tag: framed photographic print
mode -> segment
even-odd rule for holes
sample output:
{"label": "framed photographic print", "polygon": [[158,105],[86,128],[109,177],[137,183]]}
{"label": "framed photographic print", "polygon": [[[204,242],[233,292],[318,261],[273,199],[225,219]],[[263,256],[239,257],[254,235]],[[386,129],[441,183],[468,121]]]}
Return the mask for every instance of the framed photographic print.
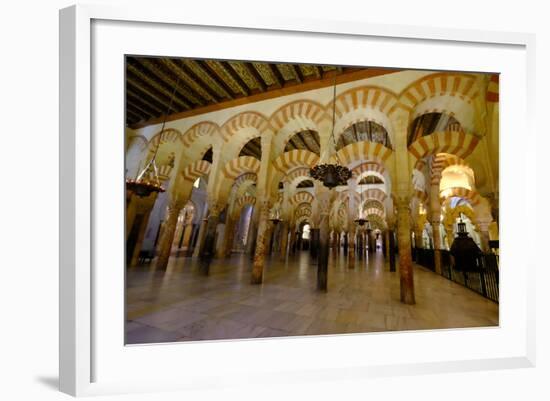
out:
{"label": "framed photographic print", "polygon": [[529,114],[532,107],[532,37],[528,35],[327,22],[259,19],[253,23],[138,9],[76,6],[61,11],[61,145],[60,390],[75,395],[199,388],[260,382],[314,380],[327,377],[363,376],[530,366],[534,363],[532,258],[513,245],[526,240],[517,225],[535,216],[517,182],[529,186]]}

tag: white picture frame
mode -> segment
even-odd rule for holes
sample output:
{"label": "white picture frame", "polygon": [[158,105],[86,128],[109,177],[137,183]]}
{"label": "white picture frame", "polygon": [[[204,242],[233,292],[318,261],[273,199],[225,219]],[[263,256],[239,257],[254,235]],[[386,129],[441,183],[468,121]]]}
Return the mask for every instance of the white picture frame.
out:
{"label": "white picture frame", "polygon": [[[123,140],[123,119],[119,119],[120,137],[111,147],[108,138],[93,136],[102,127],[101,108],[114,106],[112,128],[124,110],[119,98],[97,98],[105,95],[97,82],[110,82],[116,90],[124,87],[122,82],[110,80],[123,72],[113,63],[114,75],[103,75],[102,68],[110,62],[103,54],[94,59],[103,49],[105,35],[111,35],[114,57],[124,48],[116,45],[134,40],[141,30],[149,30],[140,47],[163,43],[155,51],[171,53],[170,44],[158,40],[173,35],[178,29],[191,30],[193,35],[203,35],[206,47],[212,41],[206,37],[216,32],[251,41],[254,35],[263,35],[266,41],[284,38],[308,41],[342,41],[373,41],[372,46],[391,46],[405,43],[409,46],[436,46],[442,53],[450,46],[458,53],[469,50],[480,53],[493,49],[496,64],[501,56],[509,60],[503,68],[501,82],[501,172],[510,180],[523,180],[528,186],[534,178],[522,174],[527,169],[534,169],[534,158],[529,149],[516,149],[517,143],[506,134],[520,128],[527,138],[534,139],[530,114],[534,108],[534,36],[527,34],[377,25],[358,22],[286,19],[263,17],[225,20],[221,15],[183,15],[175,10],[150,8],[115,8],[103,5],[78,5],[60,11],[60,390],[75,396],[148,391],[195,389],[247,383],[240,374],[245,373],[257,382],[336,379],[341,378],[535,366],[534,252],[521,255],[509,245],[518,239],[512,228],[509,204],[526,205],[525,194],[512,193],[501,181],[502,254],[501,323],[499,328],[275,339],[207,342],[203,343],[125,347],[120,341],[120,349],[115,352],[106,345],[119,333],[124,321],[116,322],[123,308],[122,259],[108,251],[97,253],[102,239],[97,237],[97,230],[104,226],[99,219],[118,213],[112,221],[119,222],[123,212],[121,204],[108,211],[100,194],[110,194],[109,189],[119,184],[122,196],[121,144]],[[437,351],[437,343],[451,337],[463,343],[495,344],[469,352],[459,346],[455,353],[420,356],[415,349],[421,344],[432,344]],[[175,354],[185,355],[191,368],[180,374],[167,375],[162,369],[141,376],[130,367],[140,361],[145,365],[163,360],[170,369]],[[370,361],[360,360],[361,351],[344,356],[336,350],[378,348],[391,344],[396,355],[370,353]],[[121,269],[117,276],[106,285],[106,276],[94,269],[105,257],[112,257],[114,269]],[[533,207],[521,207],[521,220],[534,226],[536,212]],[[505,164],[511,148],[519,152],[520,164],[514,171]],[[216,353],[222,360],[217,367],[206,366],[199,357]],[[470,70],[485,71],[483,57],[469,59]],[[237,55],[230,44],[216,54],[221,57],[233,50],[234,58],[246,57],[246,48]],[[283,355],[302,355],[303,364],[293,361],[291,368],[287,359],[278,357],[284,349]],[[115,305],[113,315],[107,317],[103,312],[106,301]],[[107,167],[121,173],[106,182]],[[321,349],[326,350],[325,360],[317,360],[314,355]],[[407,347],[395,348],[404,342],[417,345],[407,354]],[[119,32],[130,30],[133,36],[125,39]],[[300,62],[300,56],[289,50],[289,57]],[[518,271],[505,270],[512,263],[519,265]],[[432,67],[445,70],[448,60]],[[422,68],[416,61],[410,61],[409,68]],[[519,106],[514,116],[504,114]],[[98,165],[98,152],[106,163]],[[464,69],[462,59],[455,69]],[[95,293],[101,287],[101,300]],[[510,101],[511,88],[516,96]],[[232,369],[224,360],[233,361]],[[263,360],[253,358],[262,353]]]}

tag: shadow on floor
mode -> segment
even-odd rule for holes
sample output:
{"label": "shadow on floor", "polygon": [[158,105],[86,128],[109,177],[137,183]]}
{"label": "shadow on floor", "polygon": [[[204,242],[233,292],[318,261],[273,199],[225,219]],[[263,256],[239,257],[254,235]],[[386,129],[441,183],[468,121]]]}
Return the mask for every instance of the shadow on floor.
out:
{"label": "shadow on floor", "polygon": [[57,377],[38,377],[37,376],[36,381],[42,384],[46,387],[52,390],[58,391],[59,389],[59,378]]}

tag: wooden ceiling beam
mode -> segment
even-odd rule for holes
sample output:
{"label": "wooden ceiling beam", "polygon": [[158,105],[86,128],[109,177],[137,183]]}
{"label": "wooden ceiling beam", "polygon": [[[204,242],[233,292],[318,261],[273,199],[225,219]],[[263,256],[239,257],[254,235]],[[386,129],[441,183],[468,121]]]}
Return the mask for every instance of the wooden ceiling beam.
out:
{"label": "wooden ceiling beam", "polygon": [[[164,114],[168,111],[169,105],[169,100],[167,100],[152,90],[146,85],[127,74],[126,78],[126,82],[134,89],[146,95],[151,99],[155,101],[160,107],[156,106],[165,110],[160,113]],[[173,110],[173,104],[172,107]]]}
{"label": "wooden ceiling beam", "polygon": [[232,90],[218,75],[205,61],[201,60],[195,60],[196,64],[201,68],[202,72],[206,75],[219,86],[229,95],[230,99],[234,99],[235,97]]}
{"label": "wooden ceiling beam", "polygon": [[235,82],[241,91],[244,95],[245,96],[249,96],[250,94],[250,89],[237,72],[231,65],[229,62],[225,61],[218,61],[218,62],[222,67],[229,75]]}
{"label": "wooden ceiling beam", "polygon": [[[231,91],[227,91],[224,86],[217,82],[213,76],[206,71],[206,66],[201,65],[199,60],[184,60],[180,59],[179,62],[180,66],[187,74],[195,79],[199,82],[203,83],[203,87],[216,98],[218,102],[222,101],[226,99],[233,100],[234,98]],[[218,90],[222,93],[221,94],[217,92]]]}
{"label": "wooden ceiling beam", "polygon": [[268,65],[272,75],[274,81],[275,81],[279,88],[283,88],[285,80],[284,79],[282,75],[278,69],[275,64],[270,63],[266,65]]}
{"label": "wooden ceiling beam", "polygon": [[322,79],[323,75],[323,72],[321,67],[317,65],[313,65],[313,67],[315,74],[318,79]]}
{"label": "wooden ceiling beam", "polygon": [[[133,123],[145,120],[149,119],[148,118],[147,116],[144,116],[140,113],[136,111],[132,110],[132,106],[129,104],[127,104],[126,107],[127,119],[126,117],[127,122]],[[131,118],[133,119],[127,118],[131,116],[135,118]],[[130,120],[132,121],[127,121]]]}
{"label": "wooden ceiling beam", "polygon": [[162,82],[164,82],[171,87],[171,91],[175,90],[187,100],[187,99],[193,103],[202,106],[208,103],[208,100],[204,98],[198,93],[186,85],[184,80],[180,78],[179,82],[173,79],[170,75],[175,73],[172,71],[167,71],[158,64],[150,59],[144,58],[138,60],[143,66],[153,74]]}
{"label": "wooden ceiling beam", "polygon": [[166,65],[175,73],[182,79],[190,83],[194,82],[198,88],[205,92],[206,100],[214,103],[218,103],[221,99],[219,95],[205,82],[199,77],[179,59],[175,59],[163,58],[162,61]]}
{"label": "wooden ceiling beam", "polygon": [[319,136],[317,132],[315,131],[308,131],[312,140],[314,141],[320,153],[320,140],[318,140],[318,136]]}
{"label": "wooden ceiling beam", "polygon": [[126,103],[127,106],[131,106],[134,110],[139,112],[140,114],[145,116],[147,120],[148,119],[155,116],[155,114],[153,114],[149,111],[142,107],[131,99],[130,100],[127,96]]}
{"label": "wooden ceiling beam", "polygon": [[304,78],[299,66],[295,64],[291,64],[292,69],[294,74],[296,78],[296,81],[300,84],[304,82]]}
{"label": "wooden ceiling beam", "polygon": [[256,81],[261,92],[265,92],[267,90],[267,86],[265,82],[259,73],[253,65],[252,63],[248,62],[243,62],[244,67],[246,68],[249,73],[254,79]]}
{"label": "wooden ceiling beam", "polygon": [[133,103],[139,103],[143,106],[144,106],[153,111],[155,112],[150,114],[157,116],[162,114],[162,109],[152,102],[148,100],[145,96],[137,94],[137,93],[127,86],[126,91],[127,98],[131,98]]}
{"label": "wooden ceiling beam", "polygon": [[[134,84],[144,88],[152,96],[157,92],[155,97],[160,99],[164,96],[167,98],[162,100],[162,103],[165,103],[168,109],[172,95],[171,91],[161,85],[148,75],[132,64],[127,62],[127,67],[129,74],[127,74],[126,79],[128,80],[132,79],[131,75],[134,75],[140,81],[133,80]],[[190,104],[182,100],[175,94],[172,109],[176,109],[175,104],[176,104],[183,108],[188,110],[192,108]]]}

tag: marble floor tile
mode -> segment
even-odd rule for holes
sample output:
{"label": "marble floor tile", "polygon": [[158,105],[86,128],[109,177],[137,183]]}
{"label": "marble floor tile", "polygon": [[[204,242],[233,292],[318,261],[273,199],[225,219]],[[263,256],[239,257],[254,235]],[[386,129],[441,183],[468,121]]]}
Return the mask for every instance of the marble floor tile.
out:
{"label": "marble floor tile", "polygon": [[264,282],[260,285],[250,285],[251,260],[248,255],[238,254],[226,259],[215,259],[212,263],[209,276],[199,275],[197,258],[171,257],[167,269],[163,271],[154,271],[154,265],[128,268],[126,296],[127,303],[126,344],[167,342],[356,333],[404,330],[415,330],[496,326],[499,322],[498,304],[484,298],[472,291],[418,266],[414,270],[416,305],[405,305],[400,302],[399,272],[390,272],[381,252],[356,260],[355,269],[348,269],[346,256],[332,254],[329,259],[328,293],[316,291],[317,265],[311,263],[307,251],[281,261],[277,255],[267,261],[264,271]]}

